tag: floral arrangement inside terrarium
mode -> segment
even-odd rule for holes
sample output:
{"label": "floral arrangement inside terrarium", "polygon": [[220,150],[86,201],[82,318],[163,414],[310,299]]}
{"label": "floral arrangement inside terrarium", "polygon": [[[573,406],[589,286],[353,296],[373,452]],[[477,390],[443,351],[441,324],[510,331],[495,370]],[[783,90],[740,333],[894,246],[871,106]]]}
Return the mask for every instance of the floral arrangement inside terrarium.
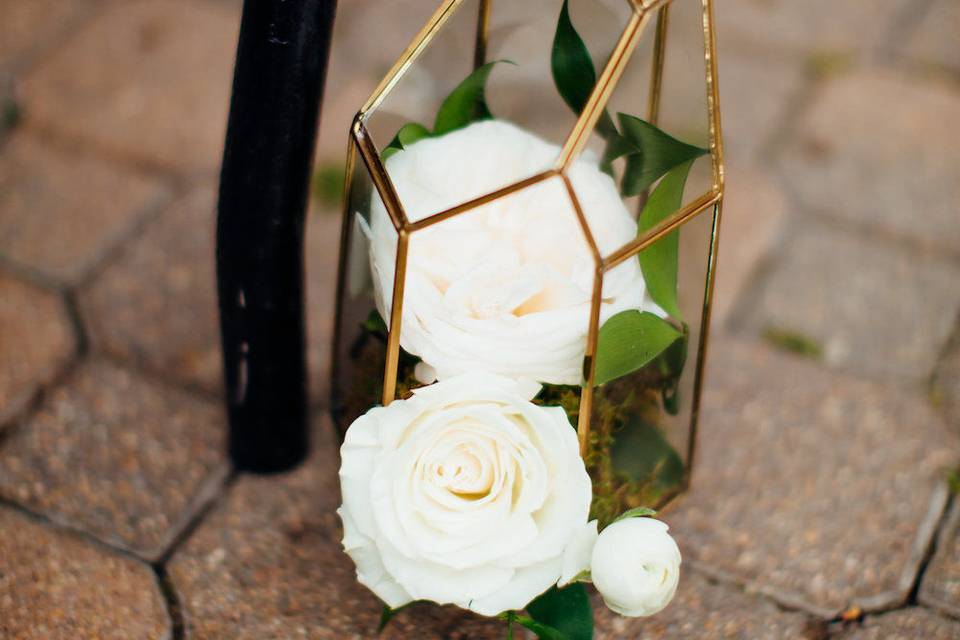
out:
{"label": "floral arrangement inside terrarium", "polygon": [[[679,551],[654,511],[684,488],[688,479],[721,192],[713,61],[710,3],[674,1],[655,12],[627,2],[530,2],[500,21],[491,1],[454,2],[445,3],[355,122],[351,138],[338,301],[333,408],[344,439],[341,474],[345,549],[357,564],[358,578],[385,602],[385,621],[393,610],[419,599],[451,604],[525,626],[544,638],[585,638],[590,614],[581,582],[592,581],[610,608],[624,615],[651,615],[668,604],[678,584]],[[699,101],[704,131],[666,132],[664,61],[668,27],[682,17],[699,37]],[[427,99],[439,77],[447,77],[463,39],[457,25],[477,38],[466,70],[438,100]],[[647,49],[635,50],[645,25],[654,18],[658,28]],[[628,77],[645,77],[646,103]],[[681,126],[694,121],[678,110]],[[448,46],[436,38],[449,31]]]}

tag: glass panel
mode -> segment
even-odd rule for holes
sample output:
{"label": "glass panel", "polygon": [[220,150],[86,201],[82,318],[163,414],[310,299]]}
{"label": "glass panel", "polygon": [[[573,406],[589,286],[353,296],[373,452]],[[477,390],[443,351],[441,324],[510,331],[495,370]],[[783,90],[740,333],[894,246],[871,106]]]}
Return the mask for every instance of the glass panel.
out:
{"label": "glass panel", "polygon": [[[702,23],[702,3],[698,0],[674,0],[666,9],[661,50],[658,47],[659,11],[649,20],[631,57],[607,104],[604,116],[590,135],[583,159],[606,160],[600,164],[609,172],[621,194],[624,205],[637,219],[648,196],[666,172],[689,160],[694,161],[686,180],[686,186],[676,203],[676,208],[695,201],[712,189],[712,171],[709,156],[706,151],[709,146],[709,122],[707,106],[705,53]],[[655,86],[655,63],[658,51],[662,51],[664,66],[659,85],[659,103],[650,99]]]}
{"label": "glass panel", "polygon": [[[478,20],[484,3],[479,0],[465,0],[447,19],[375,110],[368,114],[365,124],[378,150],[384,152],[386,168],[397,183],[399,196],[410,220],[418,220],[535,175],[553,166],[564,142],[575,125],[577,113],[568,106],[555,85],[551,69],[553,42],[563,4],[561,0],[490,1],[486,48],[480,61],[495,62],[484,82],[477,81],[475,94],[463,93],[460,100],[446,101],[475,70]],[[608,57],[632,13],[627,0],[569,0],[569,17],[579,25],[582,41],[597,61]],[[516,149],[508,163],[490,161],[504,144]],[[578,90],[586,97],[594,85],[581,73]],[[385,151],[398,138],[402,152]]]}
{"label": "glass panel", "polygon": [[[608,381],[594,389],[591,422],[590,446],[587,457],[595,488],[594,515],[604,523],[626,509],[640,506],[659,507],[683,488],[689,457],[696,362],[701,326],[703,297],[706,285],[713,207],[685,224],[679,231],[678,256],[677,316],[667,316],[648,299],[644,307],[652,324],[662,323],[687,336],[674,340],[650,341],[651,330],[631,334],[617,347],[640,352],[656,344],[656,356],[642,367]],[[605,334],[601,328],[601,348]],[[639,261],[632,256],[627,263]]]}
{"label": "glass panel", "polygon": [[343,432],[351,422],[373,405],[381,404],[386,352],[387,328],[389,322],[396,254],[397,234],[358,151],[349,189],[345,223],[343,269],[340,274],[342,296],[340,300],[338,321],[339,338],[337,342],[331,386],[333,414],[338,428]]}

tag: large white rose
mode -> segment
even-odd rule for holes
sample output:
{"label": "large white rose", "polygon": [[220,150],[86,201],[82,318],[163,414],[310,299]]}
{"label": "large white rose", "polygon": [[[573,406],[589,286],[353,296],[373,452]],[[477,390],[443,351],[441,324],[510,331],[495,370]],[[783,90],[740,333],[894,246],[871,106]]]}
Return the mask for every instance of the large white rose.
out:
{"label": "large white rose", "polygon": [[[591,500],[591,483],[578,452],[577,438],[562,408],[537,406],[529,402],[540,386],[488,374],[465,374],[416,390],[411,398],[373,409],[350,425],[341,452],[343,547],[356,563],[358,579],[392,608],[420,599],[457,605],[488,616],[523,607],[561,578],[568,544],[585,529]],[[577,572],[587,567],[574,566],[568,570]]]}
{"label": "large white rose", "polygon": [[676,543],[668,532],[668,526],[662,521],[645,517],[629,517],[610,524],[600,534],[593,549],[591,565],[591,579],[608,607],[621,615],[635,617],[653,615],[667,606],[674,596],[678,585],[681,556]]}
{"label": "large white rose", "polygon": [[[581,384],[595,265],[564,186],[557,177],[412,234],[409,247],[400,344],[430,367],[420,367],[418,377],[428,371],[440,379],[468,371],[479,370],[555,384]],[[552,167],[561,149],[507,122],[489,119],[436,138],[424,139],[389,157],[386,166],[410,220],[415,221],[516,182]],[[570,168],[569,175],[602,256],[613,251],[636,237],[636,223],[624,206],[612,178],[600,171],[595,159],[585,155]],[[371,242],[371,261],[379,311],[389,318],[394,275],[397,237],[382,203],[375,197],[369,227],[362,225]],[[637,260],[628,260],[604,276],[601,322],[617,312],[643,306],[645,287]]]}

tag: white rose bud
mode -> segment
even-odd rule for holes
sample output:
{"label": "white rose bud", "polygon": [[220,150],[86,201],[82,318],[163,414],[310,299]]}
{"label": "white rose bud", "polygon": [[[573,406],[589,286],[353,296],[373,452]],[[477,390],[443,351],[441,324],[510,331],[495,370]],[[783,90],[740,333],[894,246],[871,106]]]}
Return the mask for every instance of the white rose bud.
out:
{"label": "white rose bud", "polygon": [[394,609],[415,599],[451,603],[487,616],[522,608],[560,579],[566,562],[571,572],[581,570],[581,553],[566,551],[574,539],[585,533],[592,494],[591,483],[579,454],[577,437],[562,408],[537,406],[530,402],[540,385],[479,373],[454,377],[417,390],[411,398],[372,409],[351,424],[342,447],[340,474],[343,504],[339,511],[344,527],[343,547],[356,563],[358,579]]}
{"label": "white rose bud", "polygon": [[608,607],[621,615],[633,617],[653,615],[667,606],[674,596],[678,585],[681,556],[675,541],[668,533],[668,526],[662,521],[645,517],[629,517],[610,524],[601,532],[593,550],[591,565],[592,581]]}
{"label": "white rose bud", "polygon": [[[594,282],[595,262],[561,178],[553,178],[417,232],[410,236],[400,339],[400,346],[426,363],[416,373],[423,383],[477,370],[556,384],[580,384]],[[561,149],[507,122],[488,119],[436,138],[424,139],[389,157],[386,166],[410,221],[416,221],[552,168]],[[636,222],[624,206],[613,179],[601,171],[596,161],[587,154],[573,164],[568,172],[601,255],[606,255],[636,238]],[[375,197],[369,225],[359,222],[371,245],[371,263],[378,308],[385,318],[389,317],[394,278],[397,236],[381,201]],[[619,312],[644,307],[645,286],[637,260],[627,260],[604,275],[600,322]]]}

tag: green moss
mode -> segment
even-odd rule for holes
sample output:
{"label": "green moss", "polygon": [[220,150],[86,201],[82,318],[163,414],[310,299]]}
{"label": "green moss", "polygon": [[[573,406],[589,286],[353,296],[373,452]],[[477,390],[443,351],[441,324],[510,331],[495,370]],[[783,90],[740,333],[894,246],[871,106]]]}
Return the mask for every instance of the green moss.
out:
{"label": "green moss", "polygon": [[799,332],[788,329],[776,327],[767,327],[763,332],[763,338],[770,344],[779,349],[800,355],[817,359],[822,358],[823,350],[820,344],[813,339]]}
{"label": "green moss", "polygon": [[[683,479],[683,462],[663,437],[655,422],[662,412],[658,402],[660,391],[668,383],[650,370],[625,377],[597,388],[594,395],[591,428],[584,461],[593,483],[594,498],[591,507],[591,518],[598,519],[602,528],[631,507],[657,507],[664,495],[678,488]],[[573,428],[577,424],[580,408],[580,387],[546,385],[534,402],[541,405],[564,407]]]}
{"label": "green moss", "polygon": [[960,469],[953,469],[947,473],[947,482],[949,490],[955,495],[960,494]]}
{"label": "green moss", "polygon": [[825,78],[843,73],[852,69],[854,65],[854,58],[849,52],[833,51],[819,51],[809,55],[805,61],[807,72],[815,78]]}
{"label": "green moss", "polygon": [[317,167],[311,179],[311,194],[318,202],[327,207],[334,208],[340,205],[342,197],[345,177],[344,168],[341,164],[328,164]]}

